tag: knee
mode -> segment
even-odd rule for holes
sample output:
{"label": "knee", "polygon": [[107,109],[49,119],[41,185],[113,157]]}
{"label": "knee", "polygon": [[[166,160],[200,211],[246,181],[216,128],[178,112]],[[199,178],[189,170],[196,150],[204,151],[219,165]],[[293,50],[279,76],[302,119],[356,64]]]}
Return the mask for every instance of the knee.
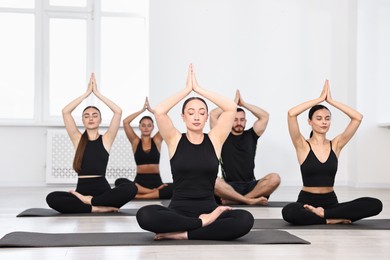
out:
{"label": "knee", "polygon": [[269,184],[272,186],[276,188],[280,185],[281,181],[281,176],[280,178],[279,174],[275,173],[271,173],[267,175],[269,182]]}
{"label": "knee", "polygon": [[130,200],[133,199],[136,195],[138,191],[138,189],[134,182],[130,181],[126,182],[123,183],[119,185],[127,190],[128,199]]}
{"label": "knee", "polygon": [[116,179],[114,183],[115,187],[116,187],[124,183],[128,183],[130,182],[131,184],[131,181],[126,178],[119,178],[117,179]]}
{"label": "knee", "polygon": [[139,209],[136,214],[136,219],[140,227],[145,230],[149,230],[151,229],[151,225],[154,221],[153,220],[153,216],[156,215],[152,212],[153,208],[154,205],[148,205],[150,206],[145,206]]}
{"label": "knee", "polygon": [[297,205],[294,203],[290,203],[282,208],[282,216],[284,220],[290,223],[294,223],[296,222],[294,216],[296,215],[295,212],[297,212]]}
{"label": "knee", "polygon": [[368,198],[371,200],[370,205],[372,205],[373,210],[373,214],[376,215],[378,215],[383,209],[383,204],[379,199],[373,198]]}
{"label": "knee", "polygon": [[[253,215],[249,212],[245,210],[239,210],[239,222],[241,226],[241,229],[243,232],[245,234],[251,230],[254,224],[254,219]],[[237,209],[236,211],[238,211]]]}
{"label": "knee", "polygon": [[54,205],[57,197],[55,193],[56,192],[51,192],[53,193],[49,193],[46,197],[46,201],[50,208],[51,206],[51,209]]}

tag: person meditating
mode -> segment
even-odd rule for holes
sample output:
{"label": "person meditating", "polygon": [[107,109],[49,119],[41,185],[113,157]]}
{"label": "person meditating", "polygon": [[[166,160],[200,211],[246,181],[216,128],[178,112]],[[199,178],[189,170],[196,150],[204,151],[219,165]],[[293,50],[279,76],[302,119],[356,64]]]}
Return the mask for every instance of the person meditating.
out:
{"label": "person meditating", "polygon": [[[232,240],[247,234],[253,226],[254,218],[248,211],[238,209],[234,210],[227,206],[218,206],[214,197],[214,186],[218,171],[220,157],[222,146],[230,131],[236,111],[236,105],[233,101],[200,87],[196,80],[192,65],[189,66],[186,88],[170,97],[155,107],[154,114],[160,132],[167,145],[173,178],[173,184],[174,188],[171,202],[168,207],[157,205],[150,205],[142,207],[137,213],[136,218],[141,228],[156,233],[155,240],[165,239]],[[207,134],[203,132],[208,116],[208,108],[206,102],[201,97],[191,97],[185,100],[182,109],[182,119],[186,126],[187,131],[182,133],[175,128],[168,114],[171,109],[193,91],[220,107],[223,111],[216,124]]]}
{"label": "person meditating", "polygon": [[[366,197],[360,198],[347,202],[339,203],[333,188],[338,165],[338,159],[341,151],[358,129],[363,117],[360,113],[346,105],[334,100],[331,95],[328,79],[326,80],[320,97],[303,103],[288,110],[288,127],[291,139],[295,148],[301,170],[303,183],[303,187],[299,194],[297,202],[286,205],[282,210],[283,219],[288,222],[294,225],[303,225],[326,224],[349,223],[365,218],[377,215],[382,211],[382,202],[376,198]],[[344,131],[331,140],[327,139],[326,135],[330,128],[331,122],[331,114],[328,108],[321,104],[324,101],[338,109],[349,117],[350,121]],[[300,131],[297,118],[300,114],[310,108],[308,122],[312,129],[312,133],[307,141]]]}
{"label": "person meditating", "polygon": [[[154,129],[154,123],[152,117],[146,115],[141,118],[139,122],[139,129],[142,135],[138,136],[131,125],[133,120],[144,112],[148,111],[153,114],[154,112],[149,103],[148,98],[146,98],[142,109],[130,115],[123,120],[123,124],[126,135],[131,144],[134,155],[134,157],[137,167],[136,175],[134,181],[138,189],[136,197],[138,199],[170,199],[172,195],[172,183],[163,183],[161,178],[159,165],[160,159],[160,153],[163,139],[158,130],[152,137],[152,133]],[[115,186],[131,181],[125,178],[120,178],[115,181]]]}
{"label": "person meditating", "polygon": [[[133,182],[125,183],[112,189],[105,176],[110,150],[119,129],[122,111],[116,104],[104,96],[98,91],[94,74],[92,72],[87,91],[64,107],[62,111],[65,128],[76,150],[73,165],[74,170],[77,172],[78,176],[77,186],[75,191],[66,192],[62,191],[56,191],[47,195],[46,200],[49,206],[61,213],[79,213],[102,212],[114,212],[134,198],[137,192],[137,188]],[[84,134],[80,132],[71,113],[78,105],[92,93],[111,109],[113,113],[113,117],[107,131],[102,136],[99,132],[99,127],[102,121],[100,110],[94,106],[89,106],[85,108],[82,114],[82,121],[85,128]]]}

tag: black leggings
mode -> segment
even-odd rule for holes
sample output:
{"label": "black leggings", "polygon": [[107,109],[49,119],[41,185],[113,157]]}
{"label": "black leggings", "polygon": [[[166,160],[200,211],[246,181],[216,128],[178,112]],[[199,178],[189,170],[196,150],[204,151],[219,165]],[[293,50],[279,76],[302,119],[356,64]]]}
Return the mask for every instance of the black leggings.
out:
{"label": "black leggings", "polygon": [[[247,211],[238,209],[223,212],[214,222],[207,226],[202,227],[202,221],[198,218],[200,214],[212,212],[216,207],[216,206],[206,211],[198,212],[204,202],[186,200],[188,201],[182,203],[182,207],[169,208],[159,205],[150,205],[142,207],[137,213],[136,218],[141,228],[156,233],[163,233],[188,231],[188,239],[197,240],[232,240],[243,236],[249,232],[253,225],[254,221],[252,214]],[[216,205],[214,200],[212,205]]]}
{"label": "black leggings", "polygon": [[90,213],[92,210],[92,206],[103,206],[119,208],[121,207],[134,198],[137,192],[137,188],[133,182],[125,183],[112,189],[105,177],[98,177],[94,178],[79,178],[78,181],[76,191],[83,195],[89,195],[93,197],[90,205],[84,203],[74,195],[68,192],[58,191],[53,192],[47,195],[46,200],[49,206],[61,213]]}
{"label": "black leggings", "polygon": [[[134,180],[134,182],[144,187],[149,189],[153,189],[157,188],[163,184],[161,177],[159,173],[148,173],[146,174],[137,174]],[[171,199],[173,191],[173,187],[172,183],[165,183],[167,184],[163,188],[159,189],[159,198],[162,199]],[[115,186],[119,185],[122,183],[130,182],[131,181],[125,178],[120,178],[115,181]]]}
{"label": "black leggings", "polygon": [[[326,219],[347,219],[353,222],[365,218],[377,215],[381,212],[383,206],[381,201],[375,198],[365,197],[359,198],[349,202],[339,203],[336,194],[332,192],[324,194],[315,194],[303,191],[301,191],[298,198],[297,202],[286,205],[282,210],[282,215],[284,220],[294,225],[303,225],[326,224]],[[308,204],[314,207],[324,207],[324,218],[323,218],[304,208],[304,204]]]}

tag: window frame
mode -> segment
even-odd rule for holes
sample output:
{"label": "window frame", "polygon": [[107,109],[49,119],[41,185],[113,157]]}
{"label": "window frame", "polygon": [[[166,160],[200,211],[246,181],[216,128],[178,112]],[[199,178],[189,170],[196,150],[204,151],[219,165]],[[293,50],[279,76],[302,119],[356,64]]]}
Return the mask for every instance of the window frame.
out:
{"label": "window frame", "polygon": [[[86,20],[87,27],[86,50],[87,55],[86,62],[86,79],[89,79],[89,72],[94,71],[97,76],[98,83],[101,70],[101,46],[100,41],[101,19],[104,17],[120,17],[141,18],[145,19],[146,27],[146,34],[149,39],[149,27],[148,14],[133,13],[127,12],[105,12],[101,11],[101,0],[86,0],[86,7],[76,7],[54,6],[50,6],[50,0],[35,0],[35,8],[4,8],[0,7],[0,12],[17,13],[30,13],[35,15],[35,30],[34,34],[35,38],[34,69],[34,103],[33,108],[34,110],[32,119],[24,118],[0,118],[0,126],[63,126],[62,116],[51,116],[49,111],[50,103],[49,96],[50,86],[49,41],[50,37],[49,32],[50,18],[60,18],[81,19]],[[145,60],[149,62],[149,53],[147,50]],[[102,127],[108,126],[108,122],[103,122]],[[147,77],[146,82],[147,87],[149,88],[149,80]],[[89,100],[95,100],[95,96],[90,96]],[[81,125],[81,121],[76,120],[77,125]],[[147,64],[147,70],[149,70],[149,64]]]}

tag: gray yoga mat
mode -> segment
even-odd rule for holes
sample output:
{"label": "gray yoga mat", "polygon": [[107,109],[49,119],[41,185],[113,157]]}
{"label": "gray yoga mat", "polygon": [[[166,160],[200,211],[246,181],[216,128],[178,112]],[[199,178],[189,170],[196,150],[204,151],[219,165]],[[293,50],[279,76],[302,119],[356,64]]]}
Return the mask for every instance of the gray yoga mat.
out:
{"label": "gray yoga mat", "polygon": [[[293,202],[289,201],[271,201],[266,205],[256,205],[238,204],[230,205],[228,206],[235,207],[283,207],[288,204]],[[168,206],[170,202],[170,200],[165,200],[161,202],[163,206]]]}
{"label": "gray yoga mat", "polygon": [[46,233],[24,232],[13,232],[5,235],[0,241],[0,247],[70,247],[93,246],[141,246],[172,245],[227,245],[232,244],[236,245],[261,244],[309,244],[311,243],[285,231],[277,230],[263,230],[259,231],[251,231],[245,236],[233,241],[199,240],[164,240],[154,241],[154,233],[146,232],[133,232],[111,233]]}
{"label": "gray yoga mat", "polygon": [[254,225],[253,225],[252,229],[350,229],[363,230],[361,229],[368,230],[390,230],[390,219],[365,219],[354,222],[351,224],[341,224],[325,225],[327,224],[319,225],[308,225],[302,226],[292,225],[288,223],[282,219],[255,219]]}
{"label": "gray yoga mat", "polygon": [[17,215],[17,217],[64,217],[85,216],[89,217],[94,216],[135,216],[138,210],[137,208],[127,209],[120,209],[119,212],[101,213],[78,213],[66,214],[60,213],[52,209],[42,208],[32,208],[25,210]]}

